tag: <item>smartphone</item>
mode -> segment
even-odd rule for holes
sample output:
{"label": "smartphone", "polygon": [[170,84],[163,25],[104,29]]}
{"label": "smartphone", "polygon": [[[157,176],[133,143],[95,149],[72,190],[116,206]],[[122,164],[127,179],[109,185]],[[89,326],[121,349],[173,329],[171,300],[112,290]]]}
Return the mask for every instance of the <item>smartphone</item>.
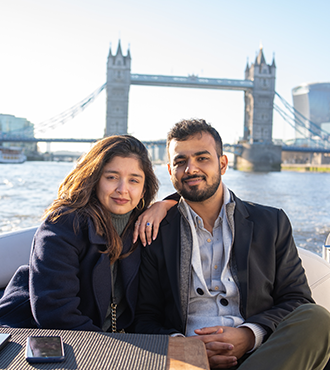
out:
{"label": "smartphone", "polygon": [[28,362],[62,362],[65,358],[64,349],[62,337],[58,336],[30,336],[27,340],[25,357]]}
{"label": "smartphone", "polygon": [[0,333],[0,350],[8,343],[11,336],[11,334]]}

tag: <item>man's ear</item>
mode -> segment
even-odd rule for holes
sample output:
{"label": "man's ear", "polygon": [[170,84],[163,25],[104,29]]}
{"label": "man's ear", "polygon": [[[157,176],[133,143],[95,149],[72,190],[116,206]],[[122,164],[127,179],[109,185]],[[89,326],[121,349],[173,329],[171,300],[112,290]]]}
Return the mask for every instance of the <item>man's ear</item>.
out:
{"label": "man's ear", "polygon": [[220,158],[221,174],[222,175],[224,175],[227,169],[228,165],[228,159],[226,155],[222,155]]}
{"label": "man's ear", "polygon": [[168,170],[170,177],[171,175],[171,170],[170,163],[167,164],[168,168]]}

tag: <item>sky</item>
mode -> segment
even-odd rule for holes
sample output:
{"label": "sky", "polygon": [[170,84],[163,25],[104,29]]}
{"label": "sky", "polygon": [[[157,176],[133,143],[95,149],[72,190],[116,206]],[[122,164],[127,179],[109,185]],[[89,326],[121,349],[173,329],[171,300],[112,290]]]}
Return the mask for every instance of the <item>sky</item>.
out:
{"label": "sky", "polygon": [[[253,63],[261,45],[268,65],[275,56],[276,68],[276,91],[292,105],[291,89],[303,83],[314,82],[330,82],[330,51],[329,44],[330,24],[329,20],[330,2],[323,0],[308,1],[302,0],[279,0],[272,2],[253,0],[168,0],[164,1],[138,0],[0,0],[0,113],[23,117],[37,125],[65,111],[82,100],[106,82],[106,67],[109,48],[115,53],[120,38],[124,56],[129,48],[132,59],[130,73],[185,76],[195,74],[201,77],[243,79],[246,62]],[[179,119],[196,117],[203,118],[217,129],[226,143],[233,143],[243,135],[244,107],[244,93],[232,91],[155,87],[130,86],[128,132],[141,140],[165,139],[168,131]],[[104,132],[106,113],[106,94],[104,90],[93,103],[75,118],[56,128],[39,135],[45,137],[101,138]],[[274,111],[273,138],[286,140],[294,138],[294,130]],[[52,150],[88,150],[90,144],[52,144]],[[45,146],[40,145],[41,150],[45,150]]]}

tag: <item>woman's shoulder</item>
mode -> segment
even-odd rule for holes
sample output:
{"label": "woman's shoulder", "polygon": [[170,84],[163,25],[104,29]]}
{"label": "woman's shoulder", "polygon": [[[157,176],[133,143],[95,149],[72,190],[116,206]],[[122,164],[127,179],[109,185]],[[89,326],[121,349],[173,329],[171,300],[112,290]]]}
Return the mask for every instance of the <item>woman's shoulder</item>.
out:
{"label": "woman's shoulder", "polygon": [[37,231],[36,235],[41,233],[68,234],[68,235],[73,234],[77,235],[88,232],[89,217],[85,215],[82,211],[76,210],[72,210],[67,207],[63,207],[52,213],[48,215],[42,223]]}

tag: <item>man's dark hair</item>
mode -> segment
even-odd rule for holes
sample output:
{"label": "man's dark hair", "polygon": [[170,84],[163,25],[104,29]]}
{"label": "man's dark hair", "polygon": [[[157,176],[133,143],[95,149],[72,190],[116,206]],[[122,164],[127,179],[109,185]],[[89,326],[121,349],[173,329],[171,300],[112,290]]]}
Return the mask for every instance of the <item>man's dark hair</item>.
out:
{"label": "man's dark hair", "polygon": [[216,129],[215,129],[203,119],[192,119],[188,120],[182,120],[174,125],[172,129],[169,132],[167,136],[167,153],[169,157],[169,147],[171,140],[184,141],[188,140],[192,136],[198,134],[202,134],[203,132],[208,133],[214,138],[216,146],[216,150],[218,155],[218,157],[222,156],[223,152],[222,140],[219,134]]}

